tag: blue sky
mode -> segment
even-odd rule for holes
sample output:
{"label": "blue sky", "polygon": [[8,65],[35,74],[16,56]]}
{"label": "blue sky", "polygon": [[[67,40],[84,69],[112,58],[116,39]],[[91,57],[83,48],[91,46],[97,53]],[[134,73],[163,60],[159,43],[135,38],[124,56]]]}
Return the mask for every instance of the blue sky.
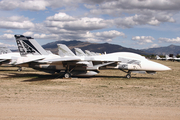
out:
{"label": "blue sky", "polygon": [[143,49],[147,48],[167,46],[172,44],[176,45],[180,45],[180,6],[180,0],[90,0],[50,0],[0,0],[0,46],[6,46],[12,49],[17,49],[14,34],[22,34],[28,36],[34,37],[41,45],[59,40],[76,40],[100,43],[109,42],[107,43],[118,44],[125,47],[139,49]]}

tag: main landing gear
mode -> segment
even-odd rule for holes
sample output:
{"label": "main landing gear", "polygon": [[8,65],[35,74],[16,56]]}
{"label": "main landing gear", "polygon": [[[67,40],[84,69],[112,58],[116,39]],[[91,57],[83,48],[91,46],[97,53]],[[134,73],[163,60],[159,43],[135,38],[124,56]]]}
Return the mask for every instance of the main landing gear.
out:
{"label": "main landing gear", "polygon": [[72,74],[71,72],[73,71],[76,66],[74,67],[70,67],[70,65],[66,65],[66,69],[64,74],[63,77],[67,79],[70,78],[71,78]]}
{"label": "main landing gear", "polygon": [[131,77],[131,71],[128,71],[128,75],[127,73],[126,77],[128,79],[132,78]]}
{"label": "main landing gear", "polygon": [[22,71],[22,67],[20,67],[16,70],[19,72]]}
{"label": "main landing gear", "polygon": [[64,77],[64,78],[68,79],[66,78],[71,78],[71,74],[69,72],[65,72]]}

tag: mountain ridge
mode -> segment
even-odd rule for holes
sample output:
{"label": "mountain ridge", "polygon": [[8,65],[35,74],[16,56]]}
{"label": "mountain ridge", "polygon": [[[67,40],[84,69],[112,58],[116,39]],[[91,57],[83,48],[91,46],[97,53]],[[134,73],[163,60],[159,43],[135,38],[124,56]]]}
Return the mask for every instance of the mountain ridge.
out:
{"label": "mountain ridge", "polygon": [[93,43],[80,41],[74,40],[70,41],[57,41],[49,43],[46,44],[42,46],[43,48],[47,50],[51,50],[52,52],[57,54],[58,52],[57,44],[63,44],[67,45],[74,53],[74,49],[72,48],[79,48],[83,50],[84,52],[84,50],[88,50],[94,52],[102,53],[107,52],[105,53],[121,52],[131,52],[143,55],[148,55],[151,53],[147,53],[141,50],[131,48],[127,48],[120,45],[107,43]]}
{"label": "mountain ridge", "polygon": [[171,44],[171,45],[164,47],[153,48],[145,49],[140,49],[148,53],[160,55],[164,55],[169,54],[167,55],[171,54],[175,54],[174,55],[180,54],[180,46],[175,45]]}

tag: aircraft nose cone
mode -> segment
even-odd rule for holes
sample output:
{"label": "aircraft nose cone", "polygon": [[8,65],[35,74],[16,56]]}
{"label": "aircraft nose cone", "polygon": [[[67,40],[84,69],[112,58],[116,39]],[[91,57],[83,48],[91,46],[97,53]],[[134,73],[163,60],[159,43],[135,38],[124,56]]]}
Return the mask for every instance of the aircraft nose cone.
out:
{"label": "aircraft nose cone", "polygon": [[141,62],[142,66],[142,70],[143,69],[146,71],[158,71],[156,72],[161,71],[165,71],[170,70],[172,69],[168,67],[159,63],[148,60],[144,60],[146,61]]}
{"label": "aircraft nose cone", "polygon": [[[155,67],[156,71],[165,71],[170,70],[172,69],[168,67],[159,63],[153,62],[154,65],[153,66]],[[152,61],[151,60],[151,62],[152,62]]]}
{"label": "aircraft nose cone", "polygon": [[171,70],[172,69],[166,66],[161,64],[160,70],[161,69],[163,71]]}

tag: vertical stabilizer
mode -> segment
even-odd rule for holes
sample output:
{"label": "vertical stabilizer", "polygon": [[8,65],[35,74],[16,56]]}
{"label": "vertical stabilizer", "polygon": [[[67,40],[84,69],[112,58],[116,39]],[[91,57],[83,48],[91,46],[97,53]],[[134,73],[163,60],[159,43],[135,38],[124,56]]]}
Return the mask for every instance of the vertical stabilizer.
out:
{"label": "vertical stabilizer", "polygon": [[156,59],[160,59],[161,58],[157,55],[156,54]]}
{"label": "vertical stabilizer", "polygon": [[38,42],[37,44],[37,41],[30,37],[28,37],[21,35],[15,35],[16,40],[19,51],[21,56],[26,56],[27,54],[38,55],[48,55],[48,54],[42,47]]}
{"label": "vertical stabilizer", "polygon": [[75,50],[76,55],[79,56],[87,56],[82,50],[78,48],[74,48]]}
{"label": "vertical stabilizer", "polygon": [[66,45],[62,44],[57,44],[58,46],[58,53],[61,57],[68,56],[75,56],[75,55]]}
{"label": "vertical stabilizer", "polygon": [[93,55],[89,50],[85,50],[86,54],[89,56],[93,56]]}
{"label": "vertical stabilizer", "polygon": [[46,50],[47,53],[49,54],[53,54],[50,50]]}
{"label": "vertical stabilizer", "polygon": [[169,59],[169,55],[164,56],[167,58],[165,59]]}

